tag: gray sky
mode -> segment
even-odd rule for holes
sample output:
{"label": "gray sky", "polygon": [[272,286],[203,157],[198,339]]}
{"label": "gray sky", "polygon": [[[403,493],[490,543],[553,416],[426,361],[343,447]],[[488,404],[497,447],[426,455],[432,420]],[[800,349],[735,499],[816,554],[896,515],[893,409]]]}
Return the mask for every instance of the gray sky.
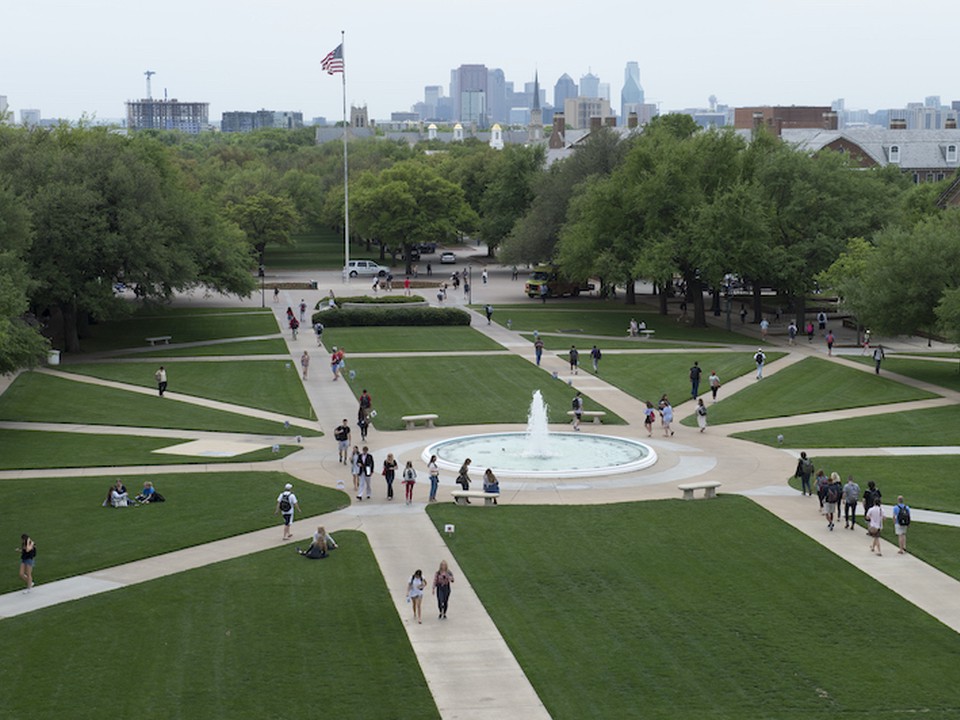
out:
{"label": "gray sky", "polygon": [[125,100],[145,96],[144,70],[153,70],[153,96],[209,102],[211,122],[228,110],[300,110],[306,119],[322,114],[333,121],[341,117],[341,80],[320,71],[320,60],[346,36],[347,103],[366,104],[372,118],[382,119],[423,99],[423,85],[442,85],[447,95],[450,69],[469,62],[501,68],[518,89],[538,71],[549,102],[557,79],[565,71],[576,81],[590,70],[611,85],[613,106],[618,107],[625,63],[637,60],[647,100],[666,110],[706,105],[709,94],[728,105],[790,104],[825,105],[842,96],[848,109],[897,107],[937,94],[945,105],[960,98],[960,85],[947,47],[955,45],[960,3],[943,0],[676,0],[656,3],[607,0],[520,2],[513,0],[406,2],[399,0],[166,0],[160,3],[131,3],[127,0],[4,0],[0,23],[0,95],[7,95],[11,109],[40,108],[44,117],[123,117]]}

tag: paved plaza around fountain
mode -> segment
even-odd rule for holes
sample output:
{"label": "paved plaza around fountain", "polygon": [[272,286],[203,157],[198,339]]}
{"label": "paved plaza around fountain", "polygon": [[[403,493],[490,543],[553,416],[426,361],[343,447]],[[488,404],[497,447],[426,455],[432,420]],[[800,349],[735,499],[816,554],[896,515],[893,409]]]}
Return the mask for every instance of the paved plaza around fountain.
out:
{"label": "paved plaza around fountain", "polygon": [[[695,411],[692,401],[676,405],[675,437],[648,436],[642,427],[642,403],[589,372],[571,376],[565,360],[547,351],[543,357],[544,383],[562,381],[592,397],[629,422],[624,426],[583,425],[583,434],[602,433],[639,440],[656,450],[657,464],[642,470],[600,477],[550,478],[506,478],[501,482],[502,504],[592,504],[680,497],[677,484],[703,478],[722,482],[721,493],[743,494],[960,633],[960,583],[911,556],[868,563],[862,533],[827,533],[809,498],[802,497],[783,483],[797,465],[795,453],[731,438],[731,432],[779,426],[784,418],[711,427],[703,434],[678,422]],[[417,485],[420,501],[408,506],[377,497],[308,522],[325,524],[329,530],[356,529],[367,535],[440,713],[444,718],[549,717],[510,650],[424,510],[425,482]],[[278,532],[272,528],[36,587],[32,594],[12,593],[0,597],[0,617],[10,617],[67,601],[277,546]],[[304,450],[285,459],[256,465],[256,469],[281,469],[303,481],[334,487],[350,478],[339,461],[331,431],[341,418],[356,416],[356,400],[346,383],[331,382],[327,373],[317,372],[303,384],[326,437],[303,439]],[[446,558],[458,575],[449,625],[435,622],[411,623],[401,583],[412,567],[432,567]],[[373,429],[368,440],[378,459],[392,451],[402,466],[409,459],[419,466],[427,444],[475,433],[518,431],[516,425],[482,425],[386,432]],[[197,472],[197,465],[1,472],[0,478],[117,474],[146,476],[162,472]],[[845,410],[794,418],[797,424],[959,402],[960,394],[937,387],[941,399]],[[475,289],[474,302],[521,303],[520,283],[511,281],[507,269],[493,268],[489,284]],[[488,325],[480,313],[474,313],[473,327],[501,345],[505,350],[533,362],[532,344],[500,325]],[[320,274],[319,291],[282,292],[281,302],[272,306],[282,327],[282,309],[304,297],[312,305],[332,287],[341,295],[346,291],[337,274]],[[777,348],[790,353],[765,370],[771,376],[810,355],[825,356],[818,345]],[[286,338],[292,361],[317,345],[311,333],[304,333],[295,341]],[[750,374],[723,384],[725,397],[756,382]],[[957,516],[916,512],[915,519],[959,525]],[[209,472],[232,472],[255,467],[238,464],[203,468]],[[487,680],[483,683],[461,683],[457,677],[466,670]],[[207,440],[211,434],[176,430],[176,437]],[[231,303],[197,296],[179,299],[178,303]],[[74,381],[111,384],[94,378],[58,373]],[[751,354],[756,340],[729,349]],[[907,452],[911,449],[874,449],[859,454]],[[450,492],[453,477],[446,475],[440,497]],[[263,411],[232,407],[236,411],[263,418]],[[212,407],[224,404],[192,397],[191,402]],[[921,388],[920,382],[899,376],[898,381]],[[88,428],[55,426],[58,430],[85,432]],[[361,282],[350,291],[363,292],[367,286]],[[1,423],[1,427],[22,427],[29,424]],[[960,448],[940,448],[945,453],[959,453]],[[259,307],[259,296],[245,305]],[[228,439],[240,442],[250,439],[239,435]],[[569,430],[569,426],[556,425],[551,430]],[[300,524],[298,535],[306,533],[306,525]]]}

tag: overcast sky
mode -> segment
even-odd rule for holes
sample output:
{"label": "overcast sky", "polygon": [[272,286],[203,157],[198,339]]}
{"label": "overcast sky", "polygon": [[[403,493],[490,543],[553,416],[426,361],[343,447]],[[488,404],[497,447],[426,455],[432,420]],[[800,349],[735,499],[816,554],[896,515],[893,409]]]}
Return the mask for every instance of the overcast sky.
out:
{"label": "overcast sky", "polygon": [[611,85],[612,105],[618,109],[625,62],[638,61],[647,102],[659,103],[662,110],[706,106],[710,94],[732,106],[768,104],[826,105],[843,96],[847,109],[897,107],[937,94],[945,105],[960,98],[960,79],[953,60],[960,4],[949,0],[678,0],[663,2],[605,0],[405,2],[398,0],[166,0],[160,3],[132,3],[127,0],[4,0],[0,21],[0,90],[13,110],[40,108],[43,117],[77,118],[84,113],[107,119],[125,116],[124,100],[145,97],[144,71],[153,70],[153,96],[210,102],[210,121],[219,121],[222,111],[267,109],[302,111],[306,120],[319,115],[335,121],[341,117],[341,80],[320,70],[321,58],[338,44],[346,31],[347,103],[367,105],[371,118],[382,119],[423,99],[424,85],[442,85],[448,94],[450,69],[469,62],[502,68],[519,91],[537,70],[550,103],[557,78],[566,71],[576,81],[590,70]]}

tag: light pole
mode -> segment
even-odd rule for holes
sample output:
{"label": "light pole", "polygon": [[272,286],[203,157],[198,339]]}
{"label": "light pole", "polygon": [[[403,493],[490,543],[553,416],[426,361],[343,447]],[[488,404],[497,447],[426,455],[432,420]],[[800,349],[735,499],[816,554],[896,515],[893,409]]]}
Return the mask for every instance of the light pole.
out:
{"label": "light pole", "polygon": [[472,263],[468,265],[467,276],[467,285],[468,305],[472,305],[472,290],[473,286],[472,279]]}
{"label": "light pole", "polygon": [[258,272],[261,282],[261,308],[265,308],[265,268],[263,260],[263,252],[260,253],[259,266]]}

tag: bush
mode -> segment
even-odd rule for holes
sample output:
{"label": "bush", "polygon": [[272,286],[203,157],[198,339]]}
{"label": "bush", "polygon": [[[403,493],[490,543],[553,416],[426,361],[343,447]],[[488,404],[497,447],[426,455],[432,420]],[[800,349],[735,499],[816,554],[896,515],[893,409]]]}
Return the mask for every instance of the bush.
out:
{"label": "bush", "polygon": [[416,295],[409,296],[397,295],[378,297],[364,295],[362,296],[351,296],[337,297],[336,302],[338,306],[346,303],[363,304],[399,304],[417,302],[425,302],[424,297]]}
{"label": "bush", "polygon": [[454,308],[418,307],[389,308],[381,307],[357,308],[330,310],[313,314],[312,323],[321,322],[326,328],[341,327],[372,326],[469,326],[471,318],[466,311]]}

